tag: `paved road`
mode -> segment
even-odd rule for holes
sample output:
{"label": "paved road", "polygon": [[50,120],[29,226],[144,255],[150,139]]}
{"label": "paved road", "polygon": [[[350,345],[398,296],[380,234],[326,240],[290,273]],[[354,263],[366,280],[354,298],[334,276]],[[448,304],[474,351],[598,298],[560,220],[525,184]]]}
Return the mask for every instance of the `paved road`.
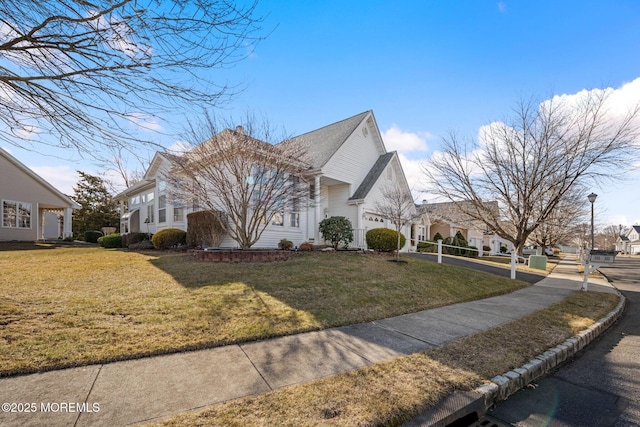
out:
{"label": "paved road", "polygon": [[640,257],[617,257],[615,265],[601,270],[627,298],[627,309],[620,321],[571,362],[558,370],[551,376],[539,381],[536,388],[525,389],[493,408],[488,414],[487,420],[494,421],[497,425],[562,427],[569,426],[640,426]]}
{"label": "paved road", "polygon": [[[443,256],[442,263],[462,267],[469,268],[486,272],[503,277],[510,277],[511,272],[509,268],[505,268],[468,260],[464,258]],[[523,272],[518,271],[516,274],[517,279],[531,284],[536,283],[546,277],[544,274],[539,274]],[[407,255],[435,262],[437,262],[437,254],[423,253],[412,253]]]}

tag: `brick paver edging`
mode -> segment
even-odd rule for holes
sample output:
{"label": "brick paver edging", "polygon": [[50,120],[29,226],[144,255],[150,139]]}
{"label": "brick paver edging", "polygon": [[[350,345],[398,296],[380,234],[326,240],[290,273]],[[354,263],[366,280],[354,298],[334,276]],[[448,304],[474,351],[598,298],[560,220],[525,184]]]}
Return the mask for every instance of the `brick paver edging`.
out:
{"label": "brick paver edging", "polygon": [[432,408],[413,420],[405,424],[405,426],[418,426],[443,427],[474,412],[481,418],[491,406],[504,400],[530,383],[544,376],[557,366],[570,359],[611,326],[622,315],[627,299],[617,290],[620,301],[614,309],[592,326],[539,355],[520,367],[492,378],[490,382],[468,392],[456,392],[439,403],[436,407]]}

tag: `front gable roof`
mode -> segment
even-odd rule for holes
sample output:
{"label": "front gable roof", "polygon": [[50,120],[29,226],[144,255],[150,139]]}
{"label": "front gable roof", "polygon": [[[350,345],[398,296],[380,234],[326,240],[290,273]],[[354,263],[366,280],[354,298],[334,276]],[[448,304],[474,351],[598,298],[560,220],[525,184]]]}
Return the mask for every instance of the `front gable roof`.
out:
{"label": "front gable roof", "polygon": [[154,155],[153,159],[151,161],[145,173],[143,178],[147,180],[154,179],[162,163],[166,161],[170,161],[168,157],[169,155],[158,151]]}
{"label": "front gable roof", "polygon": [[387,153],[380,156],[360,185],[349,200],[351,201],[364,199],[369,193],[389,163],[396,153],[395,151],[393,152]]}
{"label": "front gable roof", "polygon": [[80,209],[82,207],[79,204],[66,195],[61,192],[29,168],[14,157],[8,152],[0,147],[0,155],[6,159],[11,163],[18,169],[24,173],[29,176],[52,193],[69,205],[70,208],[76,209]]}
{"label": "front gable roof", "polygon": [[325,165],[348,138],[369,115],[373,113],[369,110],[362,113],[304,134],[295,137],[290,140],[294,143],[303,143],[307,148],[307,155],[312,168],[319,169]]}

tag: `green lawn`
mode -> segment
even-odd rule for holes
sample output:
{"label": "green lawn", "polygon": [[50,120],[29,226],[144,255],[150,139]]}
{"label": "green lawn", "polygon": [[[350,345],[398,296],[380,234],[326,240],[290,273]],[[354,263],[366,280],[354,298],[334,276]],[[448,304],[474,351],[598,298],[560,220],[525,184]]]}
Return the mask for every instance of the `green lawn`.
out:
{"label": "green lawn", "polygon": [[296,256],[285,262],[246,264],[226,264],[199,262],[187,254],[153,252],[141,253],[82,246],[0,244],[0,343],[0,376],[132,358],[184,350],[209,347],[367,321],[508,292],[526,286],[523,282],[513,281],[474,271],[407,258],[407,263],[388,262],[385,256],[371,255],[310,253]]}

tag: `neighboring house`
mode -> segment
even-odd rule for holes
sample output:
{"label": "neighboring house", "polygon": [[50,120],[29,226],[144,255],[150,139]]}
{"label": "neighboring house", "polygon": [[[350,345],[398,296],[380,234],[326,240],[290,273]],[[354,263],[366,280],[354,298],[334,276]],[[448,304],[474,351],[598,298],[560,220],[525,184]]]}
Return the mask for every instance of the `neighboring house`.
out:
{"label": "neighboring house", "polygon": [[[354,240],[350,247],[365,247],[365,232],[373,228],[395,228],[393,224],[375,211],[376,202],[381,201],[381,190],[390,183],[398,183],[409,192],[409,187],[396,152],[387,152],[372,111],[368,111],[293,138],[288,143],[304,145],[307,150],[309,167],[304,177],[308,190],[305,200],[301,200],[295,212],[285,212],[281,221],[269,224],[255,247],[275,247],[283,237],[293,242],[296,246],[305,241],[322,243],[318,225],[323,219],[333,216],[343,216],[349,218],[354,228]],[[171,170],[171,157],[157,152],[141,181],[116,196],[124,213],[121,219],[121,232],[147,232],[154,233],[164,228],[174,227],[186,230],[186,214],[203,209],[198,206],[172,206],[163,174]],[[410,222],[402,230],[407,238],[407,244],[403,250],[410,250]],[[235,247],[236,243],[226,238],[220,246]]]}
{"label": "neighboring house", "polygon": [[[451,202],[429,203],[423,200],[423,204],[416,207],[420,216],[420,221],[415,224],[416,230],[413,235],[417,235],[419,240],[432,240],[434,236],[438,233],[444,238],[455,236],[458,231],[464,236],[470,246],[474,246],[480,249],[486,246],[490,248],[490,254],[500,253],[501,246],[511,249],[514,246],[509,241],[502,238],[488,229],[484,223],[473,218],[463,212],[460,205],[468,202]],[[497,203],[495,207],[497,210]]]}
{"label": "neighboring house", "polygon": [[72,210],[81,208],[78,204],[62,193],[4,150],[0,148],[0,211],[2,222],[0,229],[0,241],[33,241],[48,238],[62,238],[72,236]]}
{"label": "neighboring house", "polygon": [[640,225],[635,225],[630,227],[629,231],[624,235],[619,236],[616,242],[616,251],[623,253],[630,254],[640,254]]}

